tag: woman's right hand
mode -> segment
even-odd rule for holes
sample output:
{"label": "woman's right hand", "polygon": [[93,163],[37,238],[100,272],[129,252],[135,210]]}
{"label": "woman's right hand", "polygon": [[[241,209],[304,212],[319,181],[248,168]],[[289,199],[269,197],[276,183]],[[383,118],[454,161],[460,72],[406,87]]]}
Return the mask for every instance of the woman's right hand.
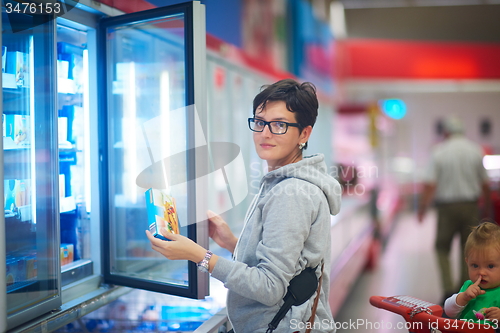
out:
{"label": "woman's right hand", "polygon": [[236,246],[237,239],[234,235],[230,229],[228,225],[220,216],[213,212],[209,210],[207,214],[209,222],[209,236],[220,246],[228,250],[233,254]]}

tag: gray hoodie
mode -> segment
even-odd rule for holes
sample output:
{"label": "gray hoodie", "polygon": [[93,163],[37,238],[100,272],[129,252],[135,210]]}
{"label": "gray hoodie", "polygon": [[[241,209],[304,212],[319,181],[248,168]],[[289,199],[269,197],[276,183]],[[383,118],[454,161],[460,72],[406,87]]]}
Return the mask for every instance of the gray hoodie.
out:
{"label": "gray hoodie", "polygon": [[[316,273],[318,277],[321,273],[321,263],[324,263],[322,285],[315,320],[315,329],[311,332],[335,332],[334,325],[328,301],[329,290],[330,254],[331,239],[330,232],[330,216],[339,213],[341,197],[341,187],[335,179],[327,174],[327,170],[323,155],[319,154],[304,158],[301,161],[284,166],[265,175],[261,181],[260,191],[249,208],[244,227],[235,250],[234,261],[220,257],[212,272],[212,276],[223,282],[228,289],[227,302],[227,313],[236,333],[249,333],[264,332],[282,304],[290,280],[307,267],[318,267]],[[309,319],[316,292],[309,301],[299,306],[293,306],[274,332],[278,333],[299,331],[304,332]]]}

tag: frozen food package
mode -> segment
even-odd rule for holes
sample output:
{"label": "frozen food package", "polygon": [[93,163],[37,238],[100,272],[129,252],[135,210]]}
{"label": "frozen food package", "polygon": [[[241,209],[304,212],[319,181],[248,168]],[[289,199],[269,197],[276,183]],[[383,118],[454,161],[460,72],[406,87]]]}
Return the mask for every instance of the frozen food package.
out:
{"label": "frozen food package", "polygon": [[174,198],[162,190],[150,188],[145,192],[149,229],[154,237],[164,240],[169,240],[161,234],[164,227],[169,233],[179,234],[179,223],[175,200]]}

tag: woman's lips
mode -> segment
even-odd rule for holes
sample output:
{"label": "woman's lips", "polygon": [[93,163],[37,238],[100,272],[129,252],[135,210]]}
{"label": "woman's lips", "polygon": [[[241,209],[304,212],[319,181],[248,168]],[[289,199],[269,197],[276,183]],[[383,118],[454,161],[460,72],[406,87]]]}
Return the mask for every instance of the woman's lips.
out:
{"label": "woman's lips", "polygon": [[274,147],[274,145],[268,144],[260,144],[261,147],[265,149],[268,149]]}

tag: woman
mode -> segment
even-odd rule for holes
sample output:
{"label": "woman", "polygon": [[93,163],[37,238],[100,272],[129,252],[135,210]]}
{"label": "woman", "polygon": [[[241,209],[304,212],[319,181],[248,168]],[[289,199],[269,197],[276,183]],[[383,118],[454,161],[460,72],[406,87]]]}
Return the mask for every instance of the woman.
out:
{"label": "woman", "polygon": [[239,239],[231,232],[226,222],[212,212],[208,211],[210,236],[217,244],[233,253],[233,261],[211,253],[182,235],[165,235],[172,242],[167,242],[156,239],[147,231],[153,249],[170,259],[186,259],[198,263],[198,266],[209,271],[213,277],[223,282],[228,289],[227,302],[228,317],[236,333],[266,332],[269,324],[282,305],[290,280],[308,267],[315,267],[318,278],[322,275],[320,292],[314,321],[308,324],[316,294],[307,302],[299,306],[293,306],[274,332],[304,332],[307,327],[313,327],[312,332],[335,332],[334,325],[328,301],[330,262],[330,214],[337,214],[340,208],[340,186],[336,180],[327,174],[323,155],[316,155],[304,158],[301,152],[305,149],[318,113],[318,102],[314,85],[308,82],[300,84],[292,79],[285,79],[265,87],[253,100],[253,117],[248,120],[258,156],[267,162],[269,172],[262,178],[260,189],[249,208],[245,219],[245,223]]}

